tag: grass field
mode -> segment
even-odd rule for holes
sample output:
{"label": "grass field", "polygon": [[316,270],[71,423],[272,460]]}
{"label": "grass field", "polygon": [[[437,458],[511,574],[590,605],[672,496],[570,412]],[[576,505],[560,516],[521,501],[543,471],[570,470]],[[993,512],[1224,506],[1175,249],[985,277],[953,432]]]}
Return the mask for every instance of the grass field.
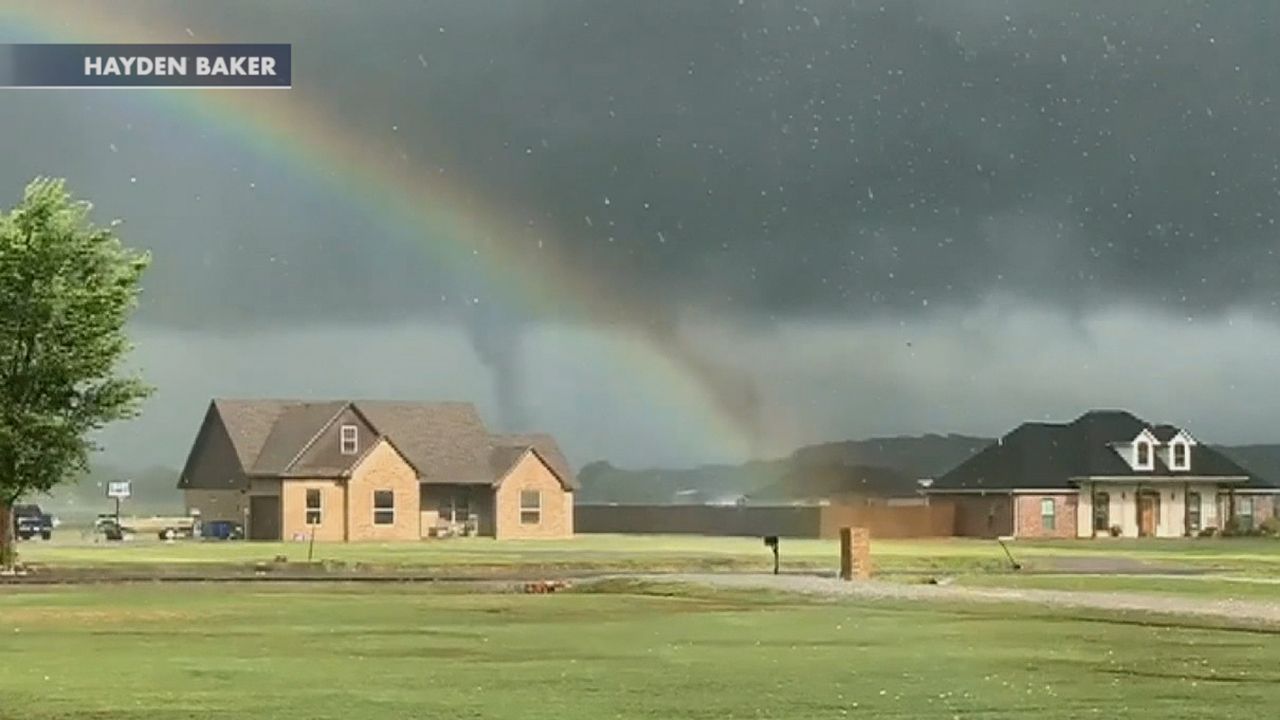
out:
{"label": "grass field", "polygon": [[[503,541],[472,539],[384,544],[317,544],[314,559],[403,568],[472,569],[546,568],[605,570],[661,570],[772,569],[772,557],[759,539],[682,536],[630,536],[586,535],[564,541]],[[1280,541],[1263,539],[1211,539],[1136,541],[1107,539],[1098,541],[1018,542],[1010,544],[1017,559],[1031,568],[1051,566],[1065,558],[1103,561],[1120,557],[1128,561],[1280,578]],[[82,542],[74,535],[51,543],[33,542],[20,545],[24,561],[63,567],[97,567],[151,565],[243,564],[284,555],[292,562],[305,561],[309,550],[306,543],[181,542],[172,544],[144,540],[126,544],[97,544]],[[875,570],[886,573],[919,572],[986,573],[1007,569],[1007,558],[995,541],[951,539],[931,541],[873,541],[872,554]],[[784,539],[780,550],[784,569],[834,569],[838,563],[838,544],[834,541]]]}
{"label": "grass field", "polygon": [[1138,624],[1130,618],[1074,615],[1016,606],[957,607],[839,603],[712,591],[681,591],[663,597],[630,585],[606,592],[541,596],[426,592],[407,585],[370,591],[353,585],[297,588],[120,586],[7,590],[0,598],[0,717],[28,720],[138,720],[260,717],[278,720],[453,718],[573,719],[624,718],[677,719],[894,717],[899,718],[1202,718],[1254,720],[1271,714],[1280,695],[1280,646],[1274,635],[1255,631]]}

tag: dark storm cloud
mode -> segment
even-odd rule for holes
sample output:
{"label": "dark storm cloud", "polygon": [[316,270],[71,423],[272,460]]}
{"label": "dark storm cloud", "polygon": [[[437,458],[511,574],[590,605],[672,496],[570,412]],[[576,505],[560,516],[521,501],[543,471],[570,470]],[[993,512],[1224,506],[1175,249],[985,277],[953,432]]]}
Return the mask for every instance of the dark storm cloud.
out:
{"label": "dark storm cloud", "polygon": [[[364,3],[242,2],[134,3],[202,36],[294,42],[299,86],[323,98],[332,114],[357,132],[398,139],[422,170],[462,178],[515,218],[532,222],[580,266],[664,308],[687,303],[762,315],[851,315],[972,302],[997,289],[1069,304],[1102,298],[1184,305],[1192,311],[1275,301],[1273,239],[1280,188],[1280,136],[1274,131],[1275,95],[1280,89],[1273,33],[1280,7],[1268,2],[1061,2],[1022,0],[779,3],[663,0],[641,3],[571,0],[404,3],[370,0]],[[8,188],[36,169],[84,178],[100,204],[129,218],[133,240],[157,249],[153,319],[189,326],[384,316],[461,302],[479,286],[450,269],[429,266],[408,229],[387,227],[355,202],[344,206],[323,189],[209,139],[205,151],[191,129],[151,118],[146,138],[128,146],[124,107],[108,117],[85,107],[106,102],[77,96],[5,109],[6,151],[30,157],[6,170]],[[69,143],[85,152],[50,152]],[[172,155],[186,145],[187,165]]]}

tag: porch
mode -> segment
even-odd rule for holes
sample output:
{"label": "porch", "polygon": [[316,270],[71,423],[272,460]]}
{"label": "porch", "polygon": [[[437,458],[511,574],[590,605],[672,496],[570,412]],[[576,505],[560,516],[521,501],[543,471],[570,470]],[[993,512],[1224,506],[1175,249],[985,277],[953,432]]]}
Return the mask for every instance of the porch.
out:
{"label": "porch", "polygon": [[494,489],[487,485],[446,485],[425,483],[420,485],[420,525],[422,538],[468,537],[474,536],[495,537]]}
{"label": "porch", "polygon": [[1274,503],[1270,495],[1263,496],[1242,492],[1230,485],[1219,483],[1200,483],[1154,479],[1133,482],[1091,480],[1080,485],[1077,537],[1142,537],[1171,538],[1195,536],[1208,529],[1221,530],[1230,518],[1236,517],[1246,527],[1252,527],[1274,514]]}

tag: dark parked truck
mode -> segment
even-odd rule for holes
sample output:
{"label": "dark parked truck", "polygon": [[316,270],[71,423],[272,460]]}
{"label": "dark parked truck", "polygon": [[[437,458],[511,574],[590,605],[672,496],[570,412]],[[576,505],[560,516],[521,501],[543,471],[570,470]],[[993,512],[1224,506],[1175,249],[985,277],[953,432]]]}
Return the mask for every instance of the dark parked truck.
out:
{"label": "dark parked truck", "polygon": [[37,536],[45,540],[51,539],[53,527],[53,519],[51,515],[44,513],[38,505],[18,505],[14,507],[16,536],[21,540],[29,540]]}

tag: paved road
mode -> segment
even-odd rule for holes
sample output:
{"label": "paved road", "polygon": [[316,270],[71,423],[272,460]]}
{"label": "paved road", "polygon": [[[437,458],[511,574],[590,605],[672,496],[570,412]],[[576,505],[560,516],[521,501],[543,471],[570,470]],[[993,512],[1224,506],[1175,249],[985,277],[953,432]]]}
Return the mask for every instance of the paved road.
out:
{"label": "paved road", "polygon": [[659,582],[684,582],[725,588],[762,589],[832,597],[983,602],[1020,602],[1054,606],[1119,611],[1137,611],[1265,622],[1269,624],[1280,624],[1280,603],[1242,600],[1224,600],[1114,592],[1090,592],[1029,589],[980,588],[951,585],[921,585],[870,581],[847,582],[823,577],[792,575],[683,574],[635,576],[631,578]]}

